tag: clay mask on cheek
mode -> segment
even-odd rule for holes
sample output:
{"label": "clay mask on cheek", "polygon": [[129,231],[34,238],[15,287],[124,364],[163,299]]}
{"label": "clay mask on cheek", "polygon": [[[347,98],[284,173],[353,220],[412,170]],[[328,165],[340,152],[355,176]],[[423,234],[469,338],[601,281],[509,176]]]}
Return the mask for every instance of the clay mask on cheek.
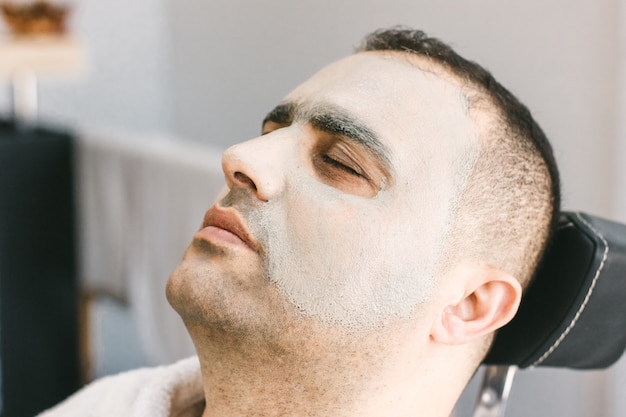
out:
{"label": "clay mask on cheek", "polygon": [[324,108],[325,102],[344,109],[356,120],[366,121],[393,157],[391,184],[373,198],[350,195],[319,181],[304,165],[306,153],[299,152],[299,145],[312,138],[298,131],[299,118],[288,127],[263,137],[264,146],[253,149],[256,165],[276,193],[247,213],[251,230],[263,248],[265,275],[304,314],[314,317],[322,323],[357,330],[377,328],[394,319],[407,318],[430,298],[437,284],[436,275],[440,266],[460,195],[475,159],[473,127],[462,90],[432,72],[417,69],[413,63],[388,56],[357,54],[330,66],[292,92],[286,100],[306,108],[312,103]]}
{"label": "clay mask on cheek", "polygon": [[[266,275],[285,296],[305,314],[314,317],[322,323],[355,330],[373,329],[395,318],[407,318],[416,307],[428,299],[435,285],[434,268],[440,247],[432,244],[435,233],[431,230],[419,230],[425,223],[415,221],[415,211],[409,210],[408,203],[387,191],[381,191],[374,199],[347,195],[312,178],[303,170],[292,167],[284,191],[278,199],[265,203],[249,214],[251,227],[264,248]],[[426,221],[427,229],[434,229]]]}

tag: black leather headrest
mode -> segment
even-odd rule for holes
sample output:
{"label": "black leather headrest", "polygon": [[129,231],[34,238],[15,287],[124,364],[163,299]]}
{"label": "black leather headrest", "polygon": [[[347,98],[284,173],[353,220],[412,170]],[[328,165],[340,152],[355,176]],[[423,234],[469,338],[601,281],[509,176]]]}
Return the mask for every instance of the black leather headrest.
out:
{"label": "black leather headrest", "polygon": [[518,313],[512,321],[497,333],[493,346],[483,363],[493,365],[516,365],[522,368],[532,366],[564,367],[579,369],[596,369],[608,367],[620,358],[626,347],[626,226],[585,214],[566,212],[561,214],[558,230],[524,296]]}

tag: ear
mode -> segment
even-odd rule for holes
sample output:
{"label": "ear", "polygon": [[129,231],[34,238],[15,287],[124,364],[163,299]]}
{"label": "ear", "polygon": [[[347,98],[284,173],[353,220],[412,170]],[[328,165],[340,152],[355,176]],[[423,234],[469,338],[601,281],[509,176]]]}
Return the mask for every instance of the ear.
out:
{"label": "ear", "polygon": [[452,302],[444,308],[439,319],[435,322],[431,331],[432,340],[448,344],[463,344],[490,333],[507,324],[517,312],[521,298],[522,290],[520,283],[513,277],[507,273],[498,269],[485,265],[474,268],[464,274],[469,274],[469,279],[464,280],[468,285],[468,289],[464,292],[459,301]]}

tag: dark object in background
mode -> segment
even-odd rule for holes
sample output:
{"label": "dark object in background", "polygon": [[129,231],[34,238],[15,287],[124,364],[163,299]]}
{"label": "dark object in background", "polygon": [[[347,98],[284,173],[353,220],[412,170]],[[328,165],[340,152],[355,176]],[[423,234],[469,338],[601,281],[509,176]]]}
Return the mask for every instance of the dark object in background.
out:
{"label": "dark object in background", "polygon": [[20,131],[10,122],[0,122],[0,349],[2,417],[29,417],[59,402],[77,389],[80,383],[78,328],[78,293],[75,268],[74,212],[72,167],[72,137],[66,134],[38,129]]}

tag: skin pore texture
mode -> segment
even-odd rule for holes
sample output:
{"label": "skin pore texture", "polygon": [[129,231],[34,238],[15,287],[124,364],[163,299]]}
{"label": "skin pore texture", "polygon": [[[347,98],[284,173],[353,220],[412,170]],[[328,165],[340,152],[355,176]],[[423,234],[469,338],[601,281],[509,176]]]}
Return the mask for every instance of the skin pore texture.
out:
{"label": "skin pore texture", "polygon": [[480,310],[471,302],[454,307],[478,286],[474,265],[447,268],[444,277],[439,272],[458,203],[480,149],[476,125],[460,85],[434,72],[415,67],[419,60],[396,53],[363,52],[327,66],[287,96],[280,107],[267,117],[262,136],[228,149],[222,157],[227,186],[215,205],[239,218],[254,241],[252,247],[217,238],[195,238],[167,285],[168,300],[185,321],[201,361],[207,406],[203,416],[402,416],[406,415],[447,416],[477,364],[466,359],[482,341],[478,330],[475,342],[455,339],[456,317],[470,317]]}

